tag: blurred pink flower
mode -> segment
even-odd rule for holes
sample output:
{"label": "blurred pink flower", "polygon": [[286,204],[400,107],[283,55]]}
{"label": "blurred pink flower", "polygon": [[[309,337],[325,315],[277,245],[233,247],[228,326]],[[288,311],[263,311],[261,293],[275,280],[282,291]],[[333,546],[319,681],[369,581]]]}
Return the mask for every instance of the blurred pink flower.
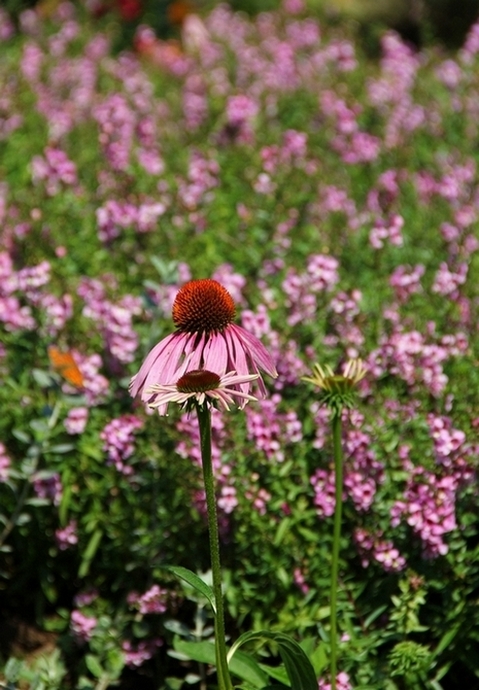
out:
{"label": "blurred pink flower", "polygon": [[159,638],[151,640],[141,640],[135,647],[131,641],[127,640],[122,643],[122,648],[124,655],[126,665],[130,668],[137,668],[141,666],[153,656],[157,648],[163,646],[163,641]]}
{"label": "blurred pink flower", "polygon": [[149,614],[160,614],[165,612],[167,608],[168,591],[155,584],[148,590],[141,595],[136,592],[130,592],[127,599],[129,606],[138,608],[139,612],[144,615]]}
{"label": "blurred pink flower", "polygon": [[60,528],[55,531],[55,538],[58,548],[62,551],[66,550],[78,543],[77,528],[77,523],[75,520],[71,520],[63,529]]}
{"label": "blurred pink flower", "polygon": [[0,442],[0,483],[7,481],[10,473],[10,469],[11,461],[6,451],[4,444]]}
{"label": "blurred pink flower", "polygon": [[70,410],[67,415],[66,419],[64,421],[64,425],[68,434],[74,435],[83,433],[85,427],[88,420],[89,412],[87,407],[75,407]]}
{"label": "blurred pink flower", "polygon": [[87,616],[78,610],[74,610],[71,614],[70,627],[74,635],[79,642],[85,642],[91,639],[94,630],[98,622],[96,618]]}

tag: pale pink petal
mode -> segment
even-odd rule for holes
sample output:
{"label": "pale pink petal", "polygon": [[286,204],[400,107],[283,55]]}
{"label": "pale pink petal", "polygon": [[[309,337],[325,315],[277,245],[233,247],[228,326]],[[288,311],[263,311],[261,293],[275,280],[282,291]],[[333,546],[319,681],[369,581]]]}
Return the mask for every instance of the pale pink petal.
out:
{"label": "pale pink petal", "polygon": [[[207,335],[203,332],[199,337],[198,334],[191,334],[184,352],[189,356],[188,369],[190,371],[204,368],[203,363],[203,353],[207,339]],[[185,370],[181,375],[186,372],[186,368]]]}
{"label": "pale pink petal", "polygon": [[226,372],[228,364],[228,350],[225,338],[221,333],[210,335],[209,341],[206,344],[203,352],[204,362],[203,367],[207,370],[216,373],[221,377]]}
{"label": "pale pink petal", "polygon": [[228,328],[232,330],[235,334],[242,342],[244,349],[249,352],[252,358],[260,368],[274,378],[278,376],[273,360],[267,350],[258,338],[257,338],[240,326],[232,324]]}
{"label": "pale pink petal", "polygon": [[[227,328],[224,333],[228,349],[228,355],[229,355],[227,368],[230,370],[234,370],[240,375],[248,375],[250,372],[250,368],[248,365],[248,361],[247,354],[244,349],[242,341],[237,338],[235,333],[231,328]],[[243,383],[239,386],[242,391],[247,392],[250,388],[250,383]]]}

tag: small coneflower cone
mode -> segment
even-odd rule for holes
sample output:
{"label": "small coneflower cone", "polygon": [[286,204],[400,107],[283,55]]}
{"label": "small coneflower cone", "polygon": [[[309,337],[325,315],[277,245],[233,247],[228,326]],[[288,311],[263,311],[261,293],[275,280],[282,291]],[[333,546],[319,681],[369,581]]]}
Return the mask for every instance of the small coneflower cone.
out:
{"label": "small coneflower cone", "polygon": [[[253,335],[233,322],[235,311],[234,301],[228,291],[216,281],[209,279],[189,281],[178,292],[172,310],[176,331],[159,342],[149,353],[137,374],[131,379],[130,392],[133,397],[140,395],[142,400],[147,403],[151,400],[151,394],[147,392],[150,386],[176,383],[186,372],[196,370],[207,370],[222,376],[228,372],[236,372],[240,377],[256,373],[260,398],[266,394],[264,383],[259,375],[260,370],[275,378],[277,373],[273,360],[263,344]],[[252,384],[248,381],[237,385],[243,393],[249,393]]]}

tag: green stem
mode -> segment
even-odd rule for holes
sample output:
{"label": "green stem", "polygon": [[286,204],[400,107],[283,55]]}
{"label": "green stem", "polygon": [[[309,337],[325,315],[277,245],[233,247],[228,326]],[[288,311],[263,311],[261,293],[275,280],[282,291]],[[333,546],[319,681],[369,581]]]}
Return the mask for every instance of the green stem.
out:
{"label": "green stem", "polygon": [[343,468],[341,438],[341,410],[333,412],[332,424],[333,438],[333,448],[335,472],[335,504],[331,577],[330,606],[330,619],[331,655],[330,662],[331,684],[331,690],[336,690],[337,660],[337,595],[339,563],[339,555],[341,531],[342,509],[343,475]]}
{"label": "green stem", "polygon": [[224,608],[223,603],[218,524],[217,520],[215,486],[212,464],[211,447],[211,414],[206,404],[202,406],[198,404],[197,409],[200,433],[203,474],[206,498],[213,586],[216,606],[215,619],[215,643],[218,684],[219,690],[234,690],[228,670],[225,638]]}

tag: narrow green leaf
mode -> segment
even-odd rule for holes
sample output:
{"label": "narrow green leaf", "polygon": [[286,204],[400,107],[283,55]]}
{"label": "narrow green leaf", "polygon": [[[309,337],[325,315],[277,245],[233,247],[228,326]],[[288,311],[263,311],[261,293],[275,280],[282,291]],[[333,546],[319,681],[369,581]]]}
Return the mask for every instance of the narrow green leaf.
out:
{"label": "narrow green leaf", "polygon": [[434,651],[434,656],[436,657],[440,655],[450,644],[459,631],[462,624],[458,623],[444,634]]}
{"label": "narrow green leaf", "polygon": [[317,690],[318,682],[313,668],[307,656],[298,644],[292,639],[283,633],[278,632],[261,631],[257,632],[248,632],[240,636],[229,652],[227,660],[231,660],[239,647],[247,642],[254,640],[273,640],[278,646],[278,650],[286,669],[291,686],[295,690]]}
{"label": "narrow green leaf", "polygon": [[78,575],[81,578],[85,576],[88,572],[90,567],[91,562],[97,550],[103,534],[102,530],[96,529],[93,533],[85,550],[83,554],[82,561],[79,568]]}
{"label": "narrow green leaf", "polygon": [[274,546],[280,545],[285,535],[290,528],[291,524],[291,518],[286,517],[280,523],[275,535],[274,542]]}
{"label": "narrow green leaf", "polygon": [[[262,689],[266,686],[268,679],[267,675],[250,655],[240,652],[235,657],[229,667],[232,674],[249,683],[255,688]],[[185,641],[175,637],[174,644],[174,649],[189,658],[196,661],[214,666],[216,665],[216,654],[214,644],[206,641],[197,642]]]}
{"label": "narrow green leaf", "polygon": [[186,568],[179,566],[161,566],[166,570],[172,573],[189,584],[206,598],[212,607],[214,614],[216,614],[216,607],[214,593],[211,587],[201,579],[198,575]]}
{"label": "narrow green leaf", "polygon": [[62,526],[66,525],[68,510],[72,493],[71,471],[67,468],[62,475],[62,484],[64,488],[62,497],[59,508],[59,519]]}
{"label": "narrow green leaf", "polygon": [[376,609],[368,616],[364,622],[364,628],[368,628],[387,608],[387,605],[382,605]]}

